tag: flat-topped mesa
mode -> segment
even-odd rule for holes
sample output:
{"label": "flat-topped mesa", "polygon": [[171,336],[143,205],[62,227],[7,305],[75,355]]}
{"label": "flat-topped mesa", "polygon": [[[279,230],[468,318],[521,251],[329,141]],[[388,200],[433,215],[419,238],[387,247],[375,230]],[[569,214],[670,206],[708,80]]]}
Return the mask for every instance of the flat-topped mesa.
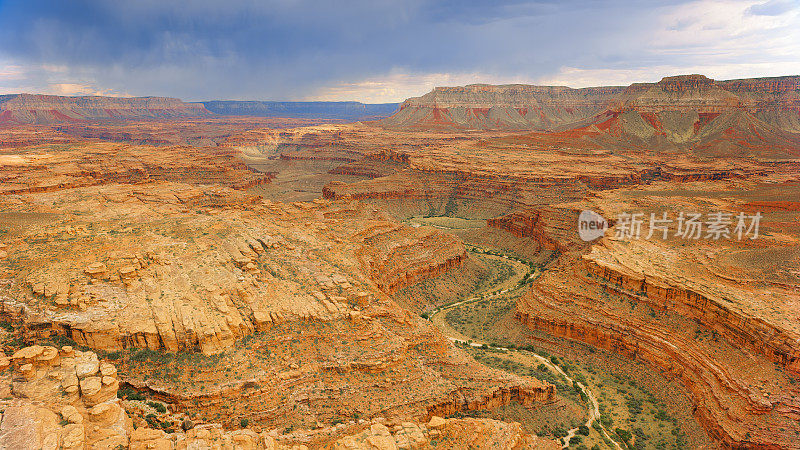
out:
{"label": "flat-topped mesa", "polygon": [[395,128],[440,128],[509,129],[544,129],[588,118],[605,109],[609,100],[624,89],[623,87],[607,87],[575,89],[564,86],[541,86],[517,84],[501,85],[475,84],[461,87],[438,87],[423,96],[409,99],[402,103],[400,112],[380,122],[383,126]]}
{"label": "flat-topped mesa", "polygon": [[800,76],[782,76],[780,77],[770,77],[743,79],[737,79],[722,81],[717,81],[716,84],[725,89],[732,92],[748,92],[772,94],[782,94],[794,91],[796,96],[800,90]]}
{"label": "flat-topped mesa", "polygon": [[694,74],[690,75],[685,75],[665,77],[659,82],[657,84],[664,92],[675,92],[700,91],[711,88],[715,85],[714,80],[699,74]]}
{"label": "flat-topped mesa", "polygon": [[394,113],[398,108],[398,103],[367,104],[353,101],[341,101],[331,102],[321,101],[299,102],[253,101],[217,101],[201,102],[207,109],[217,114],[223,115],[292,118],[323,119],[338,121],[348,121],[371,120],[386,117]]}
{"label": "flat-topped mesa", "polygon": [[88,96],[74,97],[32,94],[0,95],[0,124],[49,124],[67,122],[76,122],[100,120],[129,119],[178,118],[204,116],[213,114],[201,104],[186,103],[176,98],[158,97],[116,97]]}
{"label": "flat-topped mesa", "polygon": [[[542,86],[518,84],[506,85],[476,84],[458,87],[439,87],[420,97],[411,98],[402,103],[400,111],[380,123],[391,128],[527,130],[545,131],[581,127],[598,118],[606,111],[616,112],[629,110],[651,113],[674,111],[682,113],[719,113],[733,111],[747,112],[770,124],[795,132],[798,128],[795,111],[800,109],[800,77],[796,76],[717,81],[700,74],[663,77],[658,83],[634,83],[627,87],[605,86],[576,89],[564,86]],[[795,116],[784,117],[787,110]]]}
{"label": "flat-topped mesa", "polygon": [[739,110],[755,113],[764,109],[783,110],[792,110],[800,106],[800,76],[795,76],[717,81],[698,74],[665,77],[657,83],[635,83],[628,87],[615,104],[617,109],[630,109],[653,112],[678,111],[686,113],[694,111],[705,112],[722,112],[732,110]]}
{"label": "flat-topped mesa", "polygon": [[657,83],[636,83],[627,88],[624,94],[617,99],[611,109],[620,111],[629,110],[654,113],[669,111],[676,111],[684,113],[695,111],[717,113],[734,109],[740,109],[744,106],[741,98],[737,95],[723,89],[713,80],[702,75],[695,74],[665,77]]}
{"label": "flat-topped mesa", "polygon": [[606,96],[621,92],[622,87],[605,87],[576,89],[564,86],[544,86],[517,84],[503,85],[471,84],[473,85],[450,87],[437,87],[429,93],[422,96],[408,99],[402,104],[401,108],[416,106],[429,106],[445,108],[465,107],[469,108],[492,107],[512,107],[519,108],[536,107],[542,104],[571,103],[598,106]]}

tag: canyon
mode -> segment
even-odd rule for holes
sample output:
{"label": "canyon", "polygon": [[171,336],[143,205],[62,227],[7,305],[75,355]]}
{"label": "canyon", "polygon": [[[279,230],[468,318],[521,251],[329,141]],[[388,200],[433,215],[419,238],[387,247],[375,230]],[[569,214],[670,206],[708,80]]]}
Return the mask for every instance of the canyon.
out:
{"label": "canyon", "polygon": [[[39,447],[222,448],[571,448],[799,448],[800,430],[800,180],[800,76],[718,81],[699,75],[682,75],[651,83],[579,89],[524,85],[444,87],[404,102],[395,114],[381,120],[346,123],[327,117],[217,117],[199,104],[156,100],[142,113],[142,99],[120,100],[117,121],[76,112],[23,112],[38,99],[12,98],[0,136],[0,331],[0,390],[5,390],[0,445],[37,441]],[[578,234],[580,212],[589,210],[607,219],[608,228],[599,238],[585,241]],[[679,214],[706,218],[696,238],[676,233]],[[713,214],[727,218],[728,234],[710,238]],[[758,216],[760,228],[735,231],[737,217]],[[646,233],[656,217],[671,217],[668,232]],[[585,430],[588,397],[600,405]],[[660,389],[633,383],[637,375],[664,384]],[[641,218],[641,237],[629,230],[633,214]],[[644,388],[647,407],[635,407]],[[619,398],[608,394],[611,385],[619,386]]]}
{"label": "canyon", "polygon": [[[702,76],[666,77],[662,82],[596,90],[575,90],[521,86],[470,86],[463,88],[439,88],[423,97],[406,101],[397,115],[373,125],[332,126],[324,132],[284,133],[275,137],[281,155],[295,159],[314,158],[342,162],[331,172],[364,177],[355,183],[329,182],[322,191],[327,200],[360,200],[395,213],[395,217],[448,215],[487,220],[483,230],[457,232],[458,237],[481,243],[491,234],[494,244],[519,251],[518,241],[526,241],[528,257],[556,253],[559,257],[517,302],[515,319],[530,329],[573,340],[645,363],[687,387],[694,406],[694,416],[720,446],[738,448],[796,448],[797,435],[798,317],[798,220],[791,200],[784,206],[784,199],[797,193],[800,136],[796,132],[798,77],[717,82]],[[749,213],[763,214],[763,233],[757,241],[665,239],[624,242],[609,236],[616,233],[613,219],[605,238],[592,244],[579,240],[575,229],[580,211],[590,209],[610,219],[628,211],[659,212],[666,211]],[[489,104],[498,109],[531,107],[570,106],[576,116],[552,116],[547,123],[474,122],[465,111]],[[452,115],[442,120],[443,109],[452,109]],[[514,236],[499,238],[494,230]]]}

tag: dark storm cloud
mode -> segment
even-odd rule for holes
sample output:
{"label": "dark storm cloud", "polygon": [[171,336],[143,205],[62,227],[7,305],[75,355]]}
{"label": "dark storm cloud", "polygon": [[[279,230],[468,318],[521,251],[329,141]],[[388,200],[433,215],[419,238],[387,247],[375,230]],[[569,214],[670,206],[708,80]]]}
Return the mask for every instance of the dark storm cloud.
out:
{"label": "dark storm cloud", "polygon": [[31,86],[57,82],[84,83],[106,90],[137,95],[170,95],[190,99],[226,98],[287,99],[306,97],[321,88],[396,72],[419,74],[481,73],[507,77],[534,79],[557,72],[561,66],[588,69],[641,67],[650,64],[670,64],[676,57],[643,52],[640,37],[648,35],[659,15],[682,1],[653,2],[601,1],[485,1],[369,0],[361,1],[245,0],[172,2],[163,0],[120,1],[0,0],[0,61],[24,68]]}

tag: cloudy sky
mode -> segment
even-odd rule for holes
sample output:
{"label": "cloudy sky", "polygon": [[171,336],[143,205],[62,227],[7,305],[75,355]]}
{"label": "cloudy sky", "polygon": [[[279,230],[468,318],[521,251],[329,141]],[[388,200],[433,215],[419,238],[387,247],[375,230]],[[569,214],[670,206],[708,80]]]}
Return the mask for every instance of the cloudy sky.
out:
{"label": "cloudy sky", "polygon": [[668,0],[656,1],[582,0],[460,0],[316,0],[203,0],[174,2],[169,0],[0,0],[0,93],[30,92],[69,95],[150,95],[178,97],[187,100],[229,99],[272,100],[357,100],[367,102],[393,102],[424,93],[437,86],[477,83],[523,83],[567,85],[575,87],[655,81],[666,75],[701,73],[716,79],[800,74],[800,0]]}

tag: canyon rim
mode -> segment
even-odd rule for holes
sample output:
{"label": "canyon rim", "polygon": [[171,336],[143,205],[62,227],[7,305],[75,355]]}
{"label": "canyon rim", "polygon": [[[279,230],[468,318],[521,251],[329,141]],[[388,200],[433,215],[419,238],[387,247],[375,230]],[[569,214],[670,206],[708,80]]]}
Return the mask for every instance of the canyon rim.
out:
{"label": "canyon rim", "polygon": [[[624,7],[653,29],[619,22],[620,5],[612,1],[561,4],[534,2],[387,4],[250,3],[171,5],[32,2],[0,2],[0,449],[800,449],[800,75],[785,55],[798,55],[796,4],[777,1],[686,1]],[[542,33],[554,25],[576,35],[546,46]],[[579,51],[566,48],[577,39],[600,41]],[[509,35],[528,40],[524,48]]]}

